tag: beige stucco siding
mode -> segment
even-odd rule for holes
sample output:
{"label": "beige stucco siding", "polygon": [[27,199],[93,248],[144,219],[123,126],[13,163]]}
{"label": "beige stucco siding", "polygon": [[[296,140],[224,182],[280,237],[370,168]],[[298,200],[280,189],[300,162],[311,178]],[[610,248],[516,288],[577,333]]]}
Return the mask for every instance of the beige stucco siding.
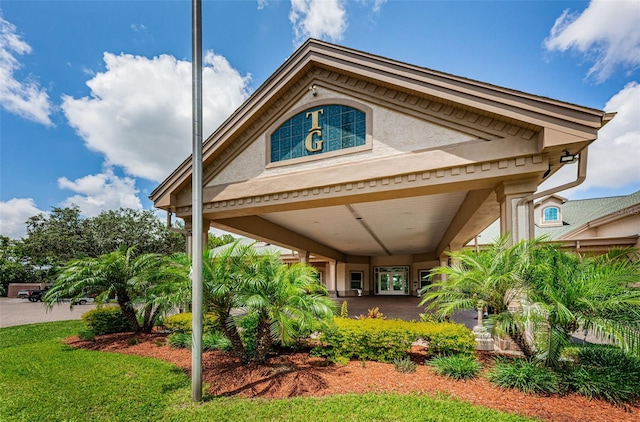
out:
{"label": "beige stucco siding", "polygon": [[640,214],[631,214],[627,217],[623,218],[588,229],[575,236],[577,238],[597,238],[620,237],[635,235],[640,235]]}
{"label": "beige stucco siding", "polygon": [[[371,137],[373,148],[351,154],[347,148],[342,155],[322,159],[322,167],[330,166],[365,160],[381,158],[416,151],[440,148],[476,140],[472,136],[447,128],[371,103],[362,101],[358,103],[371,111],[367,117],[372,122]],[[318,165],[317,160],[307,162],[267,168],[267,143],[273,130],[277,128],[276,124],[271,128],[257,136],[247,148],[228,165],[219,172],[206,186],[224,185],[249,180],[317,169]],[[325,97],[319,100],[331,104],[351,99],[341,94],[333,92],[329,93],[325,92]],[[315,97],[313,103],[304,98],[293,106],[291,110],[303,110],[318,102]]]}

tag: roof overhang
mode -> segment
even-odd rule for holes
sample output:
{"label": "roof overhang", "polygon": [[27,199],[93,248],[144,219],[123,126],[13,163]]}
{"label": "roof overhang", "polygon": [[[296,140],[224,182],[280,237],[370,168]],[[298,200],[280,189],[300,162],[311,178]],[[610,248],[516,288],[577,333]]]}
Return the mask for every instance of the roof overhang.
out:
{"label": "roof overhang", "polygon": [[[598,130],[612,118],[612,114],[440,72],[312,39],[305,43],[224,122],[203,143],[204,213],[212,225],[258,239],[337,260],[348,260],[358,256],[402,255],[424,260],[436,259],[440,253],[453,245],[464,245],[500,215],[496,189],[506,182],[531,181],[537,187],[548,169],[552,174],[560,168],[558,158],[568,149],[577,154],[596,139]],[[321,164],[298,173],[278,173],[226,183],[215,183],[216,176],[255,141],[277,123],[285,112],[309,95],[308,84],[313,84],[337,96],[371,102],[386,109],[463,134],[472,141],[444,147],[409,151],[373,160],[344,162],[329,166]],[[189,220],[191,212],[191,161],[189,157],[150,194],[155,206]]]}

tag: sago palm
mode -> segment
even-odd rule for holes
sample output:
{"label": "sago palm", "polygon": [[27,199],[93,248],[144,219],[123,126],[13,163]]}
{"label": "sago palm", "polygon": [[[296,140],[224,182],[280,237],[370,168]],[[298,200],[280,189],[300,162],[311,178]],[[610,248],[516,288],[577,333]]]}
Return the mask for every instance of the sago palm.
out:
{"label": "sago palm", "polygon": [[547,330],[543,332],[541,346],[542,356],[548,366],[557,366],[562,348],[569,342],[571,334],[579,329],[591,330],[596,336],[619,345],[624,349],[636,354],[640,354],[640,290],[632,285],[640,280],[640,262],[637,251],[633,249],[617,249],[601,256],[586,256],[565,252],[553,245],[546,245],[536,250],[527,277],[529,299],[531,303],[531,309],[543,317],[547,325]]}
{"label": "sago palm", "polygon": [[[86,258],[69,261],[60,272],[53,285],[48,291],[43,300],[49,307],[64,300],[81,297],[88,294],[96,296],[96,303],[105,303],[111,298],[115,298],[125,317],[131,324],[136,332],[141,331],[149,332],[162,309],[147,300],[148,293],[157,283],[164,282],[175,275],[167,271],[166,259],[163,255],[151,254],[135,255],[135,247],[127,248],[123,247],[113,252],[94,258]],[[139,309],[141,323],[139,322],[137,309]]]}
{"label": "sago palm", "polygon": [[298,263],[283,266],[277,254],[268,254],[261,257],[251,267],[252,272],[246,279],[240,294],[240,301],[246,311],[254,313],[258,316],[258,324],[256,336],[256,347],[254,359],[255,363],[263,363],[274,340],[282,344],[290,344],[302,333],[310,333],[312,329],[319,329],[322,322],[331,318],[335,314],[336,304],[328,296],[326,290],[317,279],[317,272],[313,267]]}
{"label": "sago palm", "polygon": [[[217,315],[224,333],[230,339],[234,352],[244,364],[250,361],[263,363],[274,340],[285,343],[289,342],[296,334],[333,315],[336,306],[327,296],[327,292],[317,279],[315,269],[309,266],[300,264],[286,265],[281,262],[278,254],[271,253],[260,256],[252,245],[242,245],[237,242],[217,253],[207,252],[203,264],[204,299],[208,311]],[[247,315],[256,315],[258,320],[256,332],[248,334],[256,337],[256,351],[249,351],[240,336],[239,327],[240,320]]]}
{"label": "sago palm", "polygon": [[458,310],[482,309],[486,306],[492,309],[495,330],[509,334],[527,356],[533,355],[533,351],[524,333],[524,324],[518,316],[509,312],[509,304],[521,298],[524,292],[522,269],[528,265],[529,250],[538,242],[536,240],[522,241],[509,247],[508,237],[504,236],[488,249],[476,252],[472,248],[449,252],[452,262],[450,266],[435,267],[431,272],[433,276],[441,276],[440,280],[429,285],[424,292],[420,305],[426,305],[426,309],[434,311],[438,317],[448,317]]}

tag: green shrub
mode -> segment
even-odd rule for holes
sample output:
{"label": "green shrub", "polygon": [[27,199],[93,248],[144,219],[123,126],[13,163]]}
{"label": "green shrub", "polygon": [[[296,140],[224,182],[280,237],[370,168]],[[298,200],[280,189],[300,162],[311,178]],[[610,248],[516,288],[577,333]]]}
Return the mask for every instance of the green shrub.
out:
{"label": "green shrub", "polygon": [[394,359],[393,363],[395,368],[398,372],[405,373],[414,373],[417,367],[417,364],[411,360],[408,356],[404,356],[406,357]]}
{"label": "green shrub", "polygon": [[488,374],[489,381],[503,388],[514,388],[526,393],[539,394],[552,394],[560,391],[560,377],[551,370],[533,361],[525,359],[516,359],[514,360],[498,360],[496,364]]}
{"label": "green shrub", "polygon": [[[173,315],[167,316],[163,318],[163,323],[164,327],[171,331],[178,332],[192,332],[192,313],[180,313]],[[212,314],[203,314],[203,332],[213,331],[217,329],[217,317]]]}
{"label": "green shrub", "polygon": [[191,348],[192,341],[192,337],[191,333],[176,332],[171,334],[167,338],[167,343],[171,346],[175,348]]}
{"label": "green shrub", "polygon": [[79,339],[85,341],[95,341],[95,333],[91,330],[81,330],[78,334]]}
{"label": "green shrub", "polygon": [[205,332],[203,335],[202,344],[203,350],[231,350],[231,343],[229,339],[221,333],[216,331],[209,332]]}
{"label": "green shrub", "polygon": [[464,380],[474,378],[479,372],[482,366],[473,356],[467,355],[455,355],[451,356],[445,356],[437,357],[429,361],[428,364],[434,367],[435,370],[438,375],[443,375],[458,380]]}
{"label": "green shrub", "polygon": [[83,314],[82,318],[88,329],[93,331],[95,335],[100,335],[112,333],[116,333],[133,331],[134,328],[128,320],[124,316],[120,308],[118,307],[104,307],[89,311]]}
{"label": "green shrub", "polygon": [[257,344],[257,329],[259,321],[259,317],[257,313],[250,313],[241,317],[238,322],[239,328],[239,333],[242,341],[245,347],[245,350],[248,356],[254,356]]}
{"label": "green shrub", "polygon": [[475,349],[475,338],[469,329],[462,325],[446,323],[427,323],[375,318],[353,319],[335,318],[332,326],[322,332],[320,338],[321,345],[314,349],[314,354],[325,357],[334,362],[339,358],[344,359],[350,359],[354,358],[384,362],[391,362],[395,359],[404,358],[410,350],[413,343],[420,338],[428,343],[428,354],[436,355],[460,353],[471,354]]}
{"label": "green shrub", "polygon": [[131,337],[127,338],[127,345],[131,346],[139,344],[140,341],[139,340],[137,337]]}
{"label": "green shrub", "polygon": [[[204,351],[213,350],[231,350],[231,343],[223,334],[213,331],[215,332],[209,332],[203,333],[202,340],[202,347]],[[192,333],[174,332],[167,337],[167,344],[175,348],[192,348]]]}
{"label": "green shrub", "polygon": [[626,354],[617,347],[607,346],[590,345],[578,349],[577,358],[573,363],[567,363],[564,368],[565,381],[569,389],[589,398],[599,398],[614,404],[619,405],[626,403],[632,403],[640,400],[640,359]]}

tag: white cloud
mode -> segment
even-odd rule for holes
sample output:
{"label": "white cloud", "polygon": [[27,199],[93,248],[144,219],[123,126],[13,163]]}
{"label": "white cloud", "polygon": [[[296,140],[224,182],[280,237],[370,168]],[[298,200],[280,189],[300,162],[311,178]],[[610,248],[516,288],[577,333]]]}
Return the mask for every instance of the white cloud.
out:
{"label": "white cloud", "polygon": [[125,208],[142,209],[142,205],[137,195],[139,191],[135,188],[135,180],[128,177],[121,178],[115,175],[111,169],[106,167],[101,174],[89,175],[72,181],[64,177],[58,178],[58,187],[61,189],[67,189],[77,193],[64,201],[63,206],[68,207],[74,204],[78,206],[85,217],[91,217],[99,215],[103,211],[113,209]]}
{"label": "white cloud", "polygon": [[387,2],[387,0],[359,0],[362,4],[366,6],[366,5],[371,4],[372,6],[372,11],[375,13],[379,13],[381,8],[383,4]]}
{"label": "white cloud", "polygon": [[13,239],[18,239],[26,236],[26,226],[25,222],[31,217],[42,213],[47,215],[47,213],[38,209],[35,204],[33,198],[14,198],[7,201],[0,201],[0,234]]}
{"label": "white cloud", "polygon": [[[634,184],[640,185],[640,118],[640,84],[634,82],[628,84],[619,92],[610,99],[605,106],[605,110],[611,112],[615,111],[617,114],[612,121],[599,131],[599,138],[589,148],[587,179],[582,184],[561,194],[569,197],[576,192],[580,192],[595,188],[604,188],[615,189]],[[562,169],[541,186],[541,190],[568,182],[576,178],[576,165],[569,165]]]}
{"label": "white cloud", "polygon": [[32,47],[17,34],[15,25],[5,20],[0,15],[0,102],[2,107],[9,112],[35,122],[48,126],[53,126],[50,116],[52,109],[46,89],[40,87],[38,83],[28,78],[21,81],[16,79],[15,72],[23,66],[16,56],[32,53]]}
{"label": "white cloud", "polygon": [[[191,115],[191,63],[166,55],[150,58],[125,54],[104,53],[106,70],[95,75],[87,84],[91,90],[91,97],[76,98],[63,96],[62,108],[70,124],[84,140],[88,148],[105,154],[108,164],[122,166],[128,174],[145,178],[154,181],[161,181],[191,153],[192,126]],[[205,138],[240,105],[248,95],[247,88],[250,78],[239,74],[224,57],[208,52],[204,56],[203,81],[203,128]]]}
{"label": "white cloud", "polygon": [[268,0],[257,0],[258,6],[257,4],[257,9],[260,10],[264,9],[267,5],[268,7]]}
{"label": "white cloud", "polygon": [[594,63],[587,74],[593,76],[601,82],[607,79],[618,66],[630,69],[636,69],[640,64],[640,31],[639,27],[640,7],[640,0],[611,1],[593,0],[582,14],[572,14],[567,10],[557,19],[548,37],[545,41],[545,47],[551,51],[557,50],[563,52],[573,49],[585,55],[587,60]]}
{"label": "white cloud", "polygon": [[330,41],[340,41],[347,28],[347,19],[344,0],[291,0],[291,11],[289,15],[289,19],[293,26],[295,37],[294,43],[299,44],[309,37],[320,39],[327,39]]}

